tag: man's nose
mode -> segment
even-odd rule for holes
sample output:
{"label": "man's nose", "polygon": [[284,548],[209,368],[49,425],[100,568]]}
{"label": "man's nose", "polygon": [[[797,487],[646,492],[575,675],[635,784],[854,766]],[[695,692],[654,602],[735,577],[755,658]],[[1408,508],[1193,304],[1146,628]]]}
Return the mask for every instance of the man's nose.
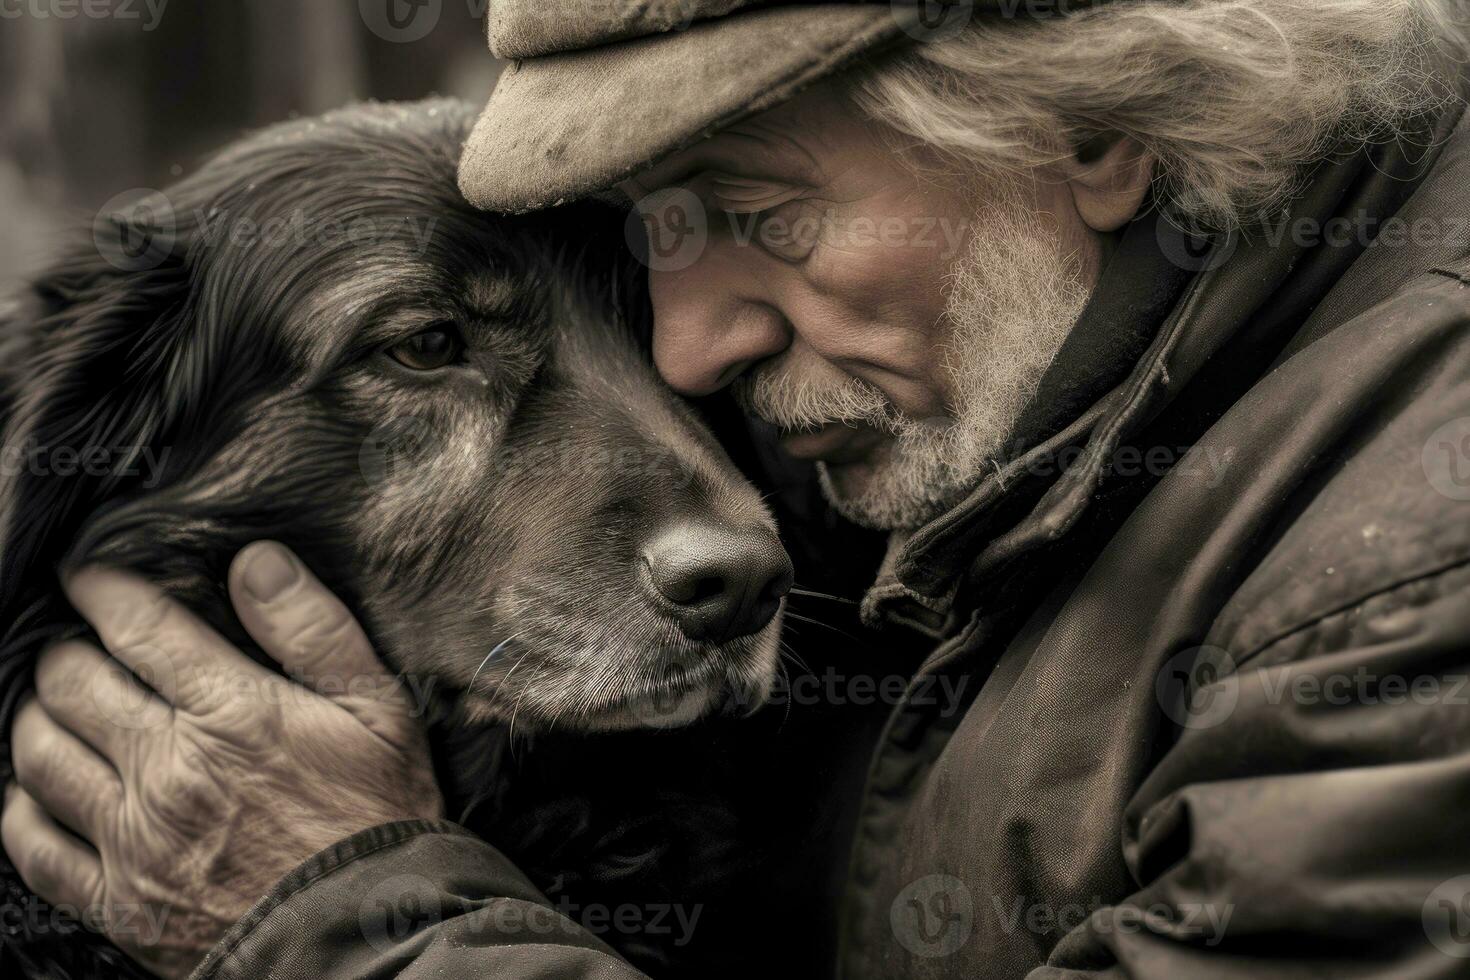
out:
{"label": "man's nose", "polygon": [[790,342],[788,322],[754,278],[742,271],[731,257],[711,254],[683,270],[650,272],[650,293],[654,315],[654,363],[667,384],[684,395],[701,396],[720,390],[755,363],[780,353]]}

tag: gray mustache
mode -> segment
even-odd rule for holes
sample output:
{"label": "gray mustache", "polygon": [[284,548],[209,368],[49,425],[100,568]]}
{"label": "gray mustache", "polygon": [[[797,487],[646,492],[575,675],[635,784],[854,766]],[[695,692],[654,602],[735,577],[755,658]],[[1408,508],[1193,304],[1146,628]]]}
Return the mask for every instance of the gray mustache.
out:
{"label": "gray mustache", "polygon": [[849,377],[839,384],[816,383],[806,379],[795,379],[780,363],[760,368],[737,379],[732,389],[736,401],[747,414],[779,430],[790,432],[815,431],[827,425],[845,423],[861,423],[890,431],[898,414],[886,396],[875,386],[863,380]]}

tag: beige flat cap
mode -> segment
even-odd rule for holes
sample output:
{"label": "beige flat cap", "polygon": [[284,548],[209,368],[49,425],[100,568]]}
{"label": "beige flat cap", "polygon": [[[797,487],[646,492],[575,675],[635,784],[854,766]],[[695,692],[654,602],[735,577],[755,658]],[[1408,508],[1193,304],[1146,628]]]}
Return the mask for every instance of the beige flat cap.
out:
{"label": "beige flat cap", "polygon": [[514,61],[503,74],[463,154],[459,177],[462,193],[475,207],[502,212],[532,211],[606,190],[665,156],[747,116],[778,104],[812,83],[839,70],[864,53],[958,29],[978,6],[996,12],[1010,0],[903,0],[794,5],[753,0],[492,0],[486,23],[491,52]]}

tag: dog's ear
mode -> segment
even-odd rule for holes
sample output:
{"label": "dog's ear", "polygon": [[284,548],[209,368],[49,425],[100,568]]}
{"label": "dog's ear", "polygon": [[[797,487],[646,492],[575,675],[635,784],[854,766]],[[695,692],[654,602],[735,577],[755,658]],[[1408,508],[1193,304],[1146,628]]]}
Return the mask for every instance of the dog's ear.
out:
{"label": "dog's ear", "polygon": [[159,481],[169,439],[200,401],[205,342],[189,329],[193,280],[183,241],[175,229],[162,236],[130,217],[103,217],[92,228],[91,241],[72,249],[30,283],[3,323],[4,376],[4,466],[0,470],[0,634],[13,634],[16,619],[37,596],[54,588],[55,568],[82,522],[96,507],[146,481]]}

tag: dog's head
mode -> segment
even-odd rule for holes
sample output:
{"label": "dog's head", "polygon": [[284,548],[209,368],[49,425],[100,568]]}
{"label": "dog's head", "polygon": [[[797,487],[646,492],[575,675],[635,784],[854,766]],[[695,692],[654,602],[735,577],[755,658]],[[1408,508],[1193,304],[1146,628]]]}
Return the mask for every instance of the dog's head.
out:
{"label": "dog's head", "polygon": [[768,512],[689,409],[660,386],[617,308],[616,282],[633,282],[608,259],[621,227],[592,211],[526,219],[496,218],[472,211],[455,192],[456,157],[474,115],[460,103],[438,101],[399,106],[362,106],[268,130],[232,147],[179,185],[98,220],[90,240],[34,282],[0,338],[0,406],[6,414],[0,612],[14,639],[53,595],[57,565],[96,560],[141,571],[179,594],[239,641],[221,584],[231,556],[251,539],[285,540],[357,610],[382,652],[405,672],[433,680],[471,720],[592,729],[687,722],[732,693],[758,704],[776,670],[779,609],[791,572]]}

